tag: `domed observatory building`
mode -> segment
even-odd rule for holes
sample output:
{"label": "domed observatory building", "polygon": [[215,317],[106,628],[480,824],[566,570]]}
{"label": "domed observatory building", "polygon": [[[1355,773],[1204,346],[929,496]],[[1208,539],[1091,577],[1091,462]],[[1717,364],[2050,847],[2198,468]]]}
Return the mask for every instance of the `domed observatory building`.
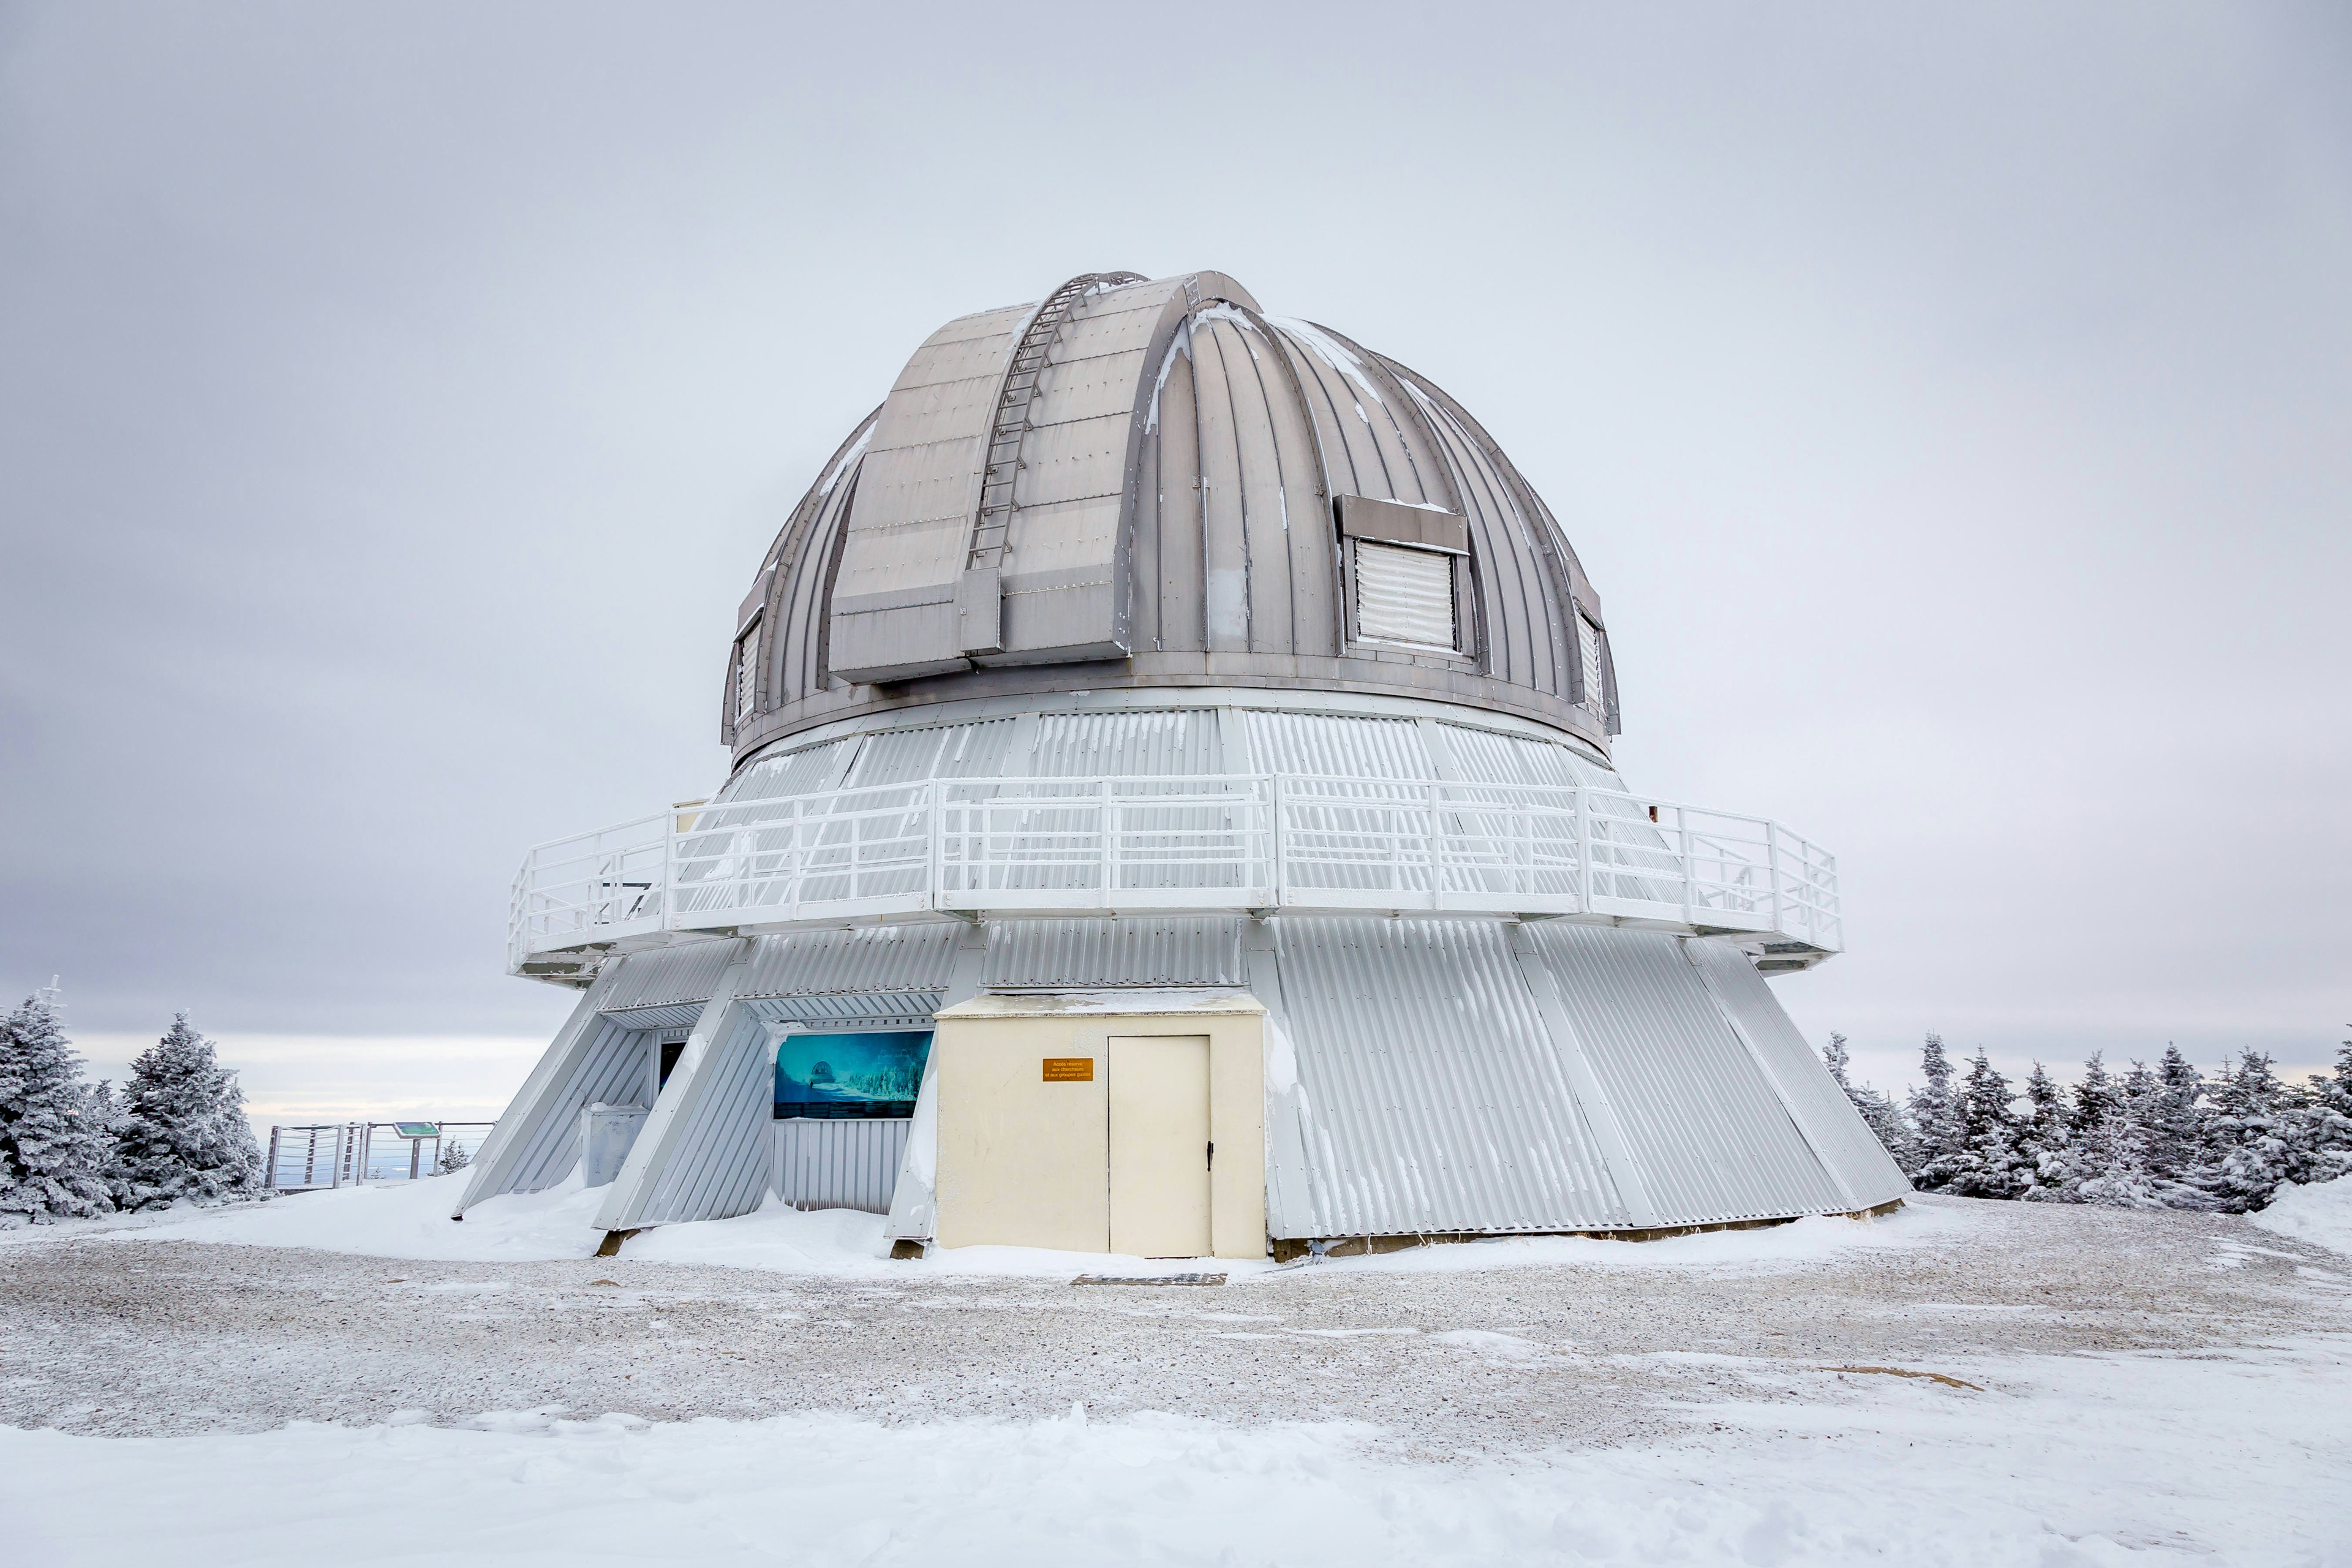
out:
{"label": "domed observatory building", "polygon": [[925,342],[784,523],[740,609],[719,722],[735,763],[716,795],[532,850],[514,887],[511,970],[582,991],[577,1006],[484,1147],[461,1205],[557,1184],[583,1166],[608,1233],[744,1213],[769,1200],[885,1212],[899,1252],[990,1242],[1154,1257],[1250,1257],[1488,1233],[1644,1232],[1884,1206],[1908,1187],[1777,1003],[1764,976],[1816,964],[1842,946],[1834,861],[1778,824],[1631,794],[1610,763],[1619,710],[1603,608],[1559,523],[1474,417],[1428,380],[1326,328],[1267,317],[1236,280],[1206,271],[1166,279],[1087,274],[1032,302],[950,321]]}

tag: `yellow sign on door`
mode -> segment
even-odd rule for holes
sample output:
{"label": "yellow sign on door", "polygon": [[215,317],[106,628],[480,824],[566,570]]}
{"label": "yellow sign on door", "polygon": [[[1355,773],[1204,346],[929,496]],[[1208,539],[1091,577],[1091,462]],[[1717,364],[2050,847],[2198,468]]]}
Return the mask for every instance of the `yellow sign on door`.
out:
{"label": "yellow sign on door", "polygon": [[1048,1058],[1043,1059],[1043,1080],[1046,1082],[1094,1082],[1094,1058]]}

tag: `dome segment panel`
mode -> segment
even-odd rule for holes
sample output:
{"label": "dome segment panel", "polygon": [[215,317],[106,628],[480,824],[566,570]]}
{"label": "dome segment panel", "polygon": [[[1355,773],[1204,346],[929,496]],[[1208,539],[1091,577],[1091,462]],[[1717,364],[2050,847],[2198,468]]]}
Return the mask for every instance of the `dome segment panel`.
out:
{"label": "dome segment panel", "polygon": [[955,592],[962,569],[997,401],[1014,345],[1034,308],[1024,305],[959,319],[940,329],[913,355],[882,406],[860,473],[831,597],[831,663],[847,679],[906,678],[964,668],[956,627]]}

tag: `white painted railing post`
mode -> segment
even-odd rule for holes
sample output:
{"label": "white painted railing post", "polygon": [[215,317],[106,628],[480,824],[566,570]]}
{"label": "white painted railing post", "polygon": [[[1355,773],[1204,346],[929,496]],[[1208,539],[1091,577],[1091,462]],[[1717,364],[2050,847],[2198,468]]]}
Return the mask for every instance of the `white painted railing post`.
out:
{"label": "white painted railing post", "polygon": [[1582,913],[1594,912],[1595,888],[1590,814],[1590,795],[1583,785],[1574,787],[1577,858],[1576,879],[1576,896]]}
{"label": "white painted railing post", "polygon": [[929,798],[928,852],[929,866],[928,884],[929,889],[929,907],[936,910],[947,907],[944,848],[944,781],[936,778],[931,781]]}
{"label": "white painted railing post", "polygon": [[1281,775],[1273,774],[1266,777],[1268,788],[1265,798],[1271,814],[1271,822],[1267,846],[1270,863],[1267,867],[1269,889],[1276,906],[1279,907],[1285,902],[1287,885],[1286,857],[1284,826],[1284,805]]}
{"label": "white painted railing post", "polygon": [[1117,865],[1117,849],[1113,814],[1115,809],[1114,779],[1107,775],[1099,781],[1100,812],[1099,828],[1101,838],[1099,856],[1104,907],[1108,910],[1112,905],[1116,885]]}
{"label": "white painted railing post", "polygon": [[1765,823],[1768,874],[1769,884],[1772,930],[1785,932],[1786,928],[1782,921],[1781,878],[1776,825],[1769,819]]}
{"label": "white painted railing post", "polygon": [[1691,836],[1686,811],[1682,806],[1674,807],[1681,854],[1683,924],[1693,925],[1695,869],[1691,846]]}
{"label": "white painted railing post", "polygon": [[678,843],[679,811],[674,805],[665,813],[663,851],[659,892],[661,913],[661,930],[676,930]]}
{"label": "white painted railing post", "polygon": [[1443,823],[1440,783],[1432,780],[1426,786],[1429,802],[1430,817],[1427,832],[1427,849],[1430,880],[1430,906],[1433,910],[1442,909]]}

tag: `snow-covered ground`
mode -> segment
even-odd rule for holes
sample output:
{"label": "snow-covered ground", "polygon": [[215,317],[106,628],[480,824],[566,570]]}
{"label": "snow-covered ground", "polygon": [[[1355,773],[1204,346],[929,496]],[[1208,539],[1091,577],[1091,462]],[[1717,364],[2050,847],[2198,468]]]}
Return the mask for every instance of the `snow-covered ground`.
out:
{"label": "snow-covered ground", "polygon": [[1824,1220],[1653,1243],[1496,1242],[1292,1266],[1229,1268],[1225,1289],[1071,1288],[1075,1272],[1156,1274],[1169,1264],[984,1248],[894,1264],[872,1216],[777,1211],[636,1237],[616,1259],[593,1258],[593,1194],[565,1188],[446,1218],[447,1181],[18,1232],[0,1243],[0,1564],[370,1563],[2216,1563],[2352,1568],[2352,1292],[2340,1226],[2350,1189],[2305,1189],[2256,1220],[1927,1199],[1874,1224]]}
{"label": "snow-covered ground", "polygon": [[2352,1259],[2352,1177],[2343,1177],[2326,1184],[2307,1185],[2286,1184],[2276,1192],[2269,1206],[2250,1217],[2252,1223],[2269,1231],[2333,1250]]}
{"label": "snow-covered ground", "polygon": [[[623,1256],[635,1262],[717,1265],[791,1273],[903,1280],[909,1275],[1067,1279],[1078,1274],[1154,1275],[1208,1269],[1238,1279],[1308,1268],[1357,1271],[1423,1273],[1524,1267],[1721,1268],[1821,1261],[1862,1249],[1895,1249],[1957,1239],[1966,1224],[1955,1212],[1911,1206],[1879,1219],[1811,1218],[1766,1228],[1707,1233],[1641,1244],[1570,1237],[1509,1238],[1278,1267],[1270,1262],[1224,1259],[1175,1260],[1000,1247],[940,1250],[916,1265],[889,1259],[882,1216],[838,1209],[807,1214],[773,1201],[761,1212],[737,1218],[658,1227],[628,1239]],[[267,1202],[154,1215],[139,1223],[94,1226],[91,1231],[114,1241],[192,1241],[319,1250],[384,1258],[485,1262],[586,1258],[593,1255],[604,1235],[591,1225],[603,1194],[571,1182],[541,1193],[497,1198],[474,1206],[461,1224],[447,1216],[465,1179],[461,1176],[297,1194]]]}
{"label": "snow-covered ground", "polygon": [[1639,1449],[1412,1465],[1371,1456],[1360,1424],[1236,1428],[1179,1416],[893,1426],[824,1415],[654,1425],[629,1415],[564,1421],[547,1413],[488,1414],[456,1429],[401,1421],[355,1430],[301,1424],[255,1436],[109,1439],[0,1428],[0,1537],[23,1564],[495,1563],[504,1565],[799,1563],[1078,1564],[1788,1563],[2037,1564],[2352,1563],[2352,1346],[2336,1341],[2193,1358],[2118,1356],[1969,1364],[1982,1391],[1868,1374],[1870,1401],[1821,1397],[1841,1380],[1743,1363],[1727,1368],[1774,1396],[1692,1408],[1708,1426],[1694,1441]]}

